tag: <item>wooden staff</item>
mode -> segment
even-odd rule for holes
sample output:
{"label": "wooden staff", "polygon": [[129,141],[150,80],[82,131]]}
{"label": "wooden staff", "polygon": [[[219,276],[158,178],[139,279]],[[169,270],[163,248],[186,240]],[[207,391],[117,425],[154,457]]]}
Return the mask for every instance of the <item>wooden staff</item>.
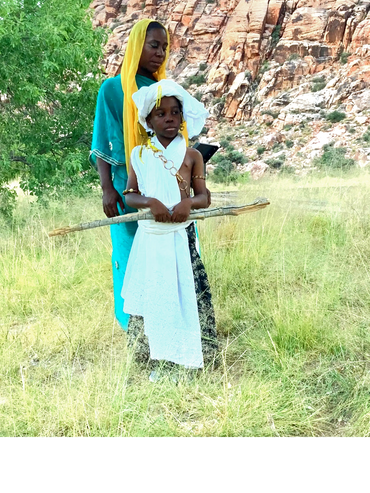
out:
{"label": "wooden staff", "polygon": [[[142,220],[154,219],[154,218],[151,212],[138,212],[134,213],[126,214],[111,218],[107,218],[56,229],[48,233],[49,237],[63,235],[73,232],[85,230],[109,225]],[[201,209],[192,211],[189,216],[189,220],[200,220],[212,217],[230,215],[236,216],[244,213],[257,211],[269,205],[269,201],[265,198],[257,198],[253,203],[237,206],[227,206],[208,209]]]}

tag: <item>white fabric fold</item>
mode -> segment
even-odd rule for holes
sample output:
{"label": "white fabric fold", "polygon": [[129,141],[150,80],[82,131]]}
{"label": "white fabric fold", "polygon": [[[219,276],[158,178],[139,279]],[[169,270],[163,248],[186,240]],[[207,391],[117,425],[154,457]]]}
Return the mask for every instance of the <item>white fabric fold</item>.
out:
{"label": "white fabric fold", "polygon": [[[159,223],[152,220],[138,221],[138,229],[134,239],[125,275],[122,291],[125,313],[143,316],[145,331],[149,341],[151,359],[171,361],[188,367],[199,368],[203,367],[203,361],[198,310],[187,234],[185,228],[192,222],[178,223]],[[139,188],[143,195],[157,198],[170,209],[181,201],[181,195],[176,178],[164,167],[163,163],[149,147],[144,147],[141,159],[139,155],[140,147],[135,147],[131,156],[131,162],[137,176]],[[185,139],[180,135],[165,149],[156,138],[152,138],[153,145],[162,151],[166,158],[173,161],[176,171],[180,168],[185,156],[186,148]]]}

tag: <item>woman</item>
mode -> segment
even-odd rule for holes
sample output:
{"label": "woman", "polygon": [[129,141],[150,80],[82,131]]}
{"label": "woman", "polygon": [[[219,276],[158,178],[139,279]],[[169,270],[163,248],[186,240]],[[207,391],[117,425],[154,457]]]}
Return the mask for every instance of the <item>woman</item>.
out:
{"label": "woman", "polygon": [[[90,160],[91,164],[98,169],[103,193],[103,209],[108,218],[123,214],[137,211],[127,206],[122,192],[127,188],[128,168],[132,149],[141,143],[144,129],[138,125],[138,114],[132,96],[140,87],[148,86],[166,77],[165,67],[169,54],[169,34],[165,27],[156,21],[145,19],[136,23],[130,34],[120,75],[106,80],[102,85],[98,95]],[[143,332],[143,325],[141,317],[132,317],[128,328],[129,316],[123,312],[124,299],[120,296],[128,259],[138,224],[131,222],[111,225],[113,282],[115,310],[115,316],[124,330],[128,330],[128,344],[135,347],[135,360],[145,362],[149,361],[149,347],[147,339]],[[213,310],[210,310],[204,320],[200,320],[203,351],[207,361],[213,360],[217,345]],[[195,279],[199,292],[206,291],[200,279]],[[197,299],[198,304],[206,304],[210,301],[203,296]],[[187,139],[186,124],[182,132]],[[208,190],[208,206],[210,203],[210,195]],[[195,236],[191,240],[195,246]]]}
{"label": "woman", "polygon": [[[169,53],[169,34],[163,25],[150,19],[145,19],[136,23],[130,34],[126,51],[120,75],[106,80],[102,85],[98,95],[90,160],[91,164],[98,169],[103,193],[103,208],[107,217],[113,217],[121,214],[137,211],[126,206],[122,192],[126,189],[127,177],[127,172],[131,150],[140,143],[140,137],[136,107],[132,99],[132,94],[142,87],[150,85],[166,77],[165,68]],[[123,329],[127,330],[129,316],[123,312],[123,301],[121,293],[126,266],[137,227],[136,223],[123,223],[111,226],[113,282],[115,307],[115,315]]]}

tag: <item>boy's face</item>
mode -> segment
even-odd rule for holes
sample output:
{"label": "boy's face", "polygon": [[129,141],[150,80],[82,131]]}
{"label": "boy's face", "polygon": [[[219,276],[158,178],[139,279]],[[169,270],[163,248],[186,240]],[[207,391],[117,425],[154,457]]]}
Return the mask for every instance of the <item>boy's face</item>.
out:
{"label": "boy's face", "polygon": [[174,97],[163,97],[158,108],[154,107],[153,109],[146,119],[148,125],[155,133],[160,140],[163,139],[170,142],[177,136],[182,119],[179,101]]}

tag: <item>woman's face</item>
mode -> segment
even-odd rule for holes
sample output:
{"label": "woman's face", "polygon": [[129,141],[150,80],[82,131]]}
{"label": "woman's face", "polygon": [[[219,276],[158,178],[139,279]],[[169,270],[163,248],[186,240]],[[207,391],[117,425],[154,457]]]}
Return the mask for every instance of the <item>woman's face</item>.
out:
{"label": "woman's face", "polygon": [[163,29],[157,28],[159,29],[153,29],[147,32],[141,56],[137,73],[144,76],[151,78],[153,74],[157,71],[164,61],[168,44],[166,31]]}

